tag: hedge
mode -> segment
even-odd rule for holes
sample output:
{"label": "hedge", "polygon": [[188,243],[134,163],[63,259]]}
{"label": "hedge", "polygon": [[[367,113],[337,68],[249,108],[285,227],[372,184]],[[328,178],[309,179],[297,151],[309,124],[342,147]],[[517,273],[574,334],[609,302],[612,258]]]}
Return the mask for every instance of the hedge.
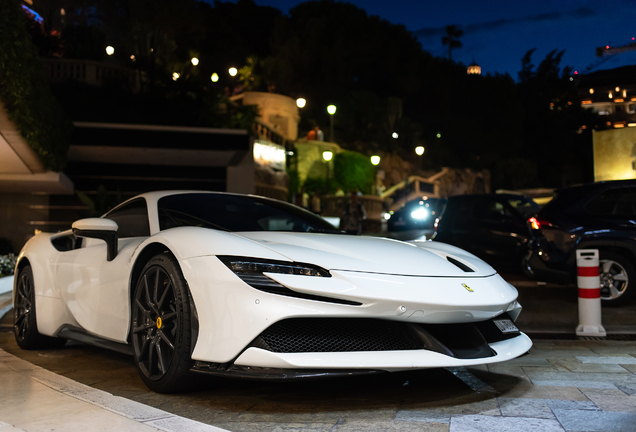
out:
{"label": "hedge", "polygon": [[47,169],[60,171],[65,167],[72,126],[50,89],[43,65],[38,56],[36,48],[32,42],[25,24],[26,17],[19,0],[1,0],[0,6],[0,100],[4,103],[9,119],[15,123],[19,132]]}

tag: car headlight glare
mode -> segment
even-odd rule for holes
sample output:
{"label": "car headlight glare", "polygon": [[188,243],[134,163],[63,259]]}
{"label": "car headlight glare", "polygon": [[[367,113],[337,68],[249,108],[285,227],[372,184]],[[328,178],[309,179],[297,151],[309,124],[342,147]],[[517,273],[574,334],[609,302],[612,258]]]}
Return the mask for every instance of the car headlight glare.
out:
{"label": "car headlight glare", "polygon": [[419,208],[411,213],[411,217],[418,220],[423,220],[427,218],[429,214],[427,210],[423,208]]}

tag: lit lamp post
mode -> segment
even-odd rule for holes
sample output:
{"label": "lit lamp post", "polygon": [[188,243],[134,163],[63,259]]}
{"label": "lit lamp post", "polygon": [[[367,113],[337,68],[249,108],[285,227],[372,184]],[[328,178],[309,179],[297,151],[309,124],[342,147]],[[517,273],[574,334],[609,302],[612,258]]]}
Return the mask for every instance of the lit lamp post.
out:
{"label": "lit lamp post", "polygon": [[329,113],[330,117],[330,142],[334,142],[334,137],[333,139],[334,134],[333,117],[336,111],[336,106],[334,105],[329,105],[327,108],[327,112]]}
{"label": "lit lamp post", "polygon": [[371,163],[376,167],[375,172],[375,183],[373,186],[373,191],[372,191],[375,195],[378,191],[378,175],[377,166],[380,162],[381,160],[380,156],[376,155],[374,155],[370,157],[370,158]]}
{"label": "lit lamp post", "polygon": [[298,98],[296,101],[297,107],[300,108],[304,108],[306,105],[306,99],[302,98]]}
{"label": "lit lamp post", "polygon": [[327,193],[328,195],[330,190],[329,175],[329,162],[332,160],[333,156],[333,152],[329,151],[325,151],[321,154],[326,163],[326,185]]}
{"label": "lit lamp post", "polygon": [[[415,152],[417,156],[421,156],[424,154],[425,150],[426,149],[422,146],[418,146],[415,148]],[[420,159],[420,168],[422,168],[422,159]]]}

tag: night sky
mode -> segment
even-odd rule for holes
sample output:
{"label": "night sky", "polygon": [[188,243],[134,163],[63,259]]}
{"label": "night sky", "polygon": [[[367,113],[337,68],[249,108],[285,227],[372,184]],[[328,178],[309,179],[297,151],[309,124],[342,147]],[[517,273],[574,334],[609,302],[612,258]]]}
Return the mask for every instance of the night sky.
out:
{"label": "night sky", "polygon": [[[601,46],[619,46],[629,44],[636,35],[636,0],[461,0],[426,1],[406,0],[353,0],[349,2],[363,9],[370,15],[377,15],[395,24],[402,24],[417,35],[424,49],[436,56],[447,56],[447,47],[442,46],[441,40],[447,24],[455,24],[464,30],[464,36],[460,40],[464,47],[453,51],[453,59],[467,65],[475,61],[481,66],[483,73],[509,73],[515,80],[521,66],[521,59],[528,49],[537,48],[532,60],[536,66],[552,49],[565,50],[562,64],[571,66],[580,73],[617,67],[636,63],[636,51],[613,56],[602,64],[596,64],[595,48]],[[302,1],[294,0],[255,0],[255,4],[273,6],[287,14],[289,9]]]}

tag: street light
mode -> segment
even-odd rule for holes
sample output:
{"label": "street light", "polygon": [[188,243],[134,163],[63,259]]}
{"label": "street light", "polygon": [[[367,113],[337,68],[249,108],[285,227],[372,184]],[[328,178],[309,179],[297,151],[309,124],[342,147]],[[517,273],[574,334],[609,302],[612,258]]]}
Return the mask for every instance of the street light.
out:
{"label": "street light", "polygon": [[300,108],[304,108],[306,105],[306,99],[302,98],[298,98],[296,101],[297,107]]}
{"label": "street light", "polygon": [[423,146],[418,146],[415,148],[415,152],[418,156],[422,156],[425,150]]}
{"label": "street light", "polygon": [[233,77],[237,75],[238,72],[237,68],[233,67],[230,67],[228,71],[230,75],[231,76]]}
{"label": "street light", "polygon": [[110,46],[107,46],[105,50],[106,50],[107,55],[113,55],[115,51],[114,47]]}
{"label": "street light", "polygon": [[380,163],[381,159],[380,156],[376,155],[374,155],[370,157],[370,160],[373,165],[376,166]]}
{"label": "street light", "polygon": [[330,142],[334,142],[334,137],[333,139],[334,134],[333,117],[336,112],[336,106],[334,105],[330,105],[327,107],[327,111],[330,116]]}
{"label": "street light", "polygon": [[392,138],[397,139],[399,137],[398,133],[394,132],[392,134]]}
{"label": "street light", "polygon": [[332,160],[333,156],[333,152],[329,151],[325,151],[321,154],[326,163],[326,190],[328,195],[330,190],[329,173],[329,162]]}
{"label": "street light", "polygon": [[211,81],[216,83],[217,82],[219,81],[219,76],[216,72],[211,75]]}
{"label": "street light", "polygon": [[191,62],[193,66],[197,66],[199,63],[199,59],[195,57],[194,56],[191,60]]}

